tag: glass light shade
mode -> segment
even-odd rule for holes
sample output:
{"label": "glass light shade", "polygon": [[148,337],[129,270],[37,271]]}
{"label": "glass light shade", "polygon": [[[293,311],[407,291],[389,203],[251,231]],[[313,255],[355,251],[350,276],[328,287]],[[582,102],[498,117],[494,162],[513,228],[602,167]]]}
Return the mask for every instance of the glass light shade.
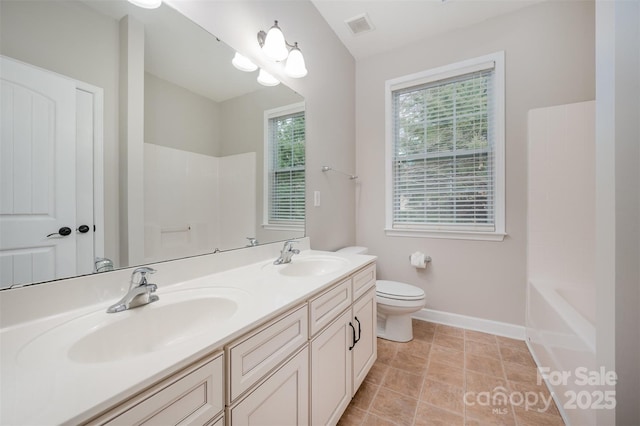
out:
{"label": "glass light shade", "polygon": [[162,3],[162,0],[128,0],[130,3],[135,5],[136,6],[147,9],[154,9],[160,7]]}
{"label": "glass light shade", "polygon": [[289,76],[295,78],[300,78],[306,76],[308,72],[306,68],[304,58],[300,50],[297,46],[297,42],[290,52],[285,66],[285,73]]}
{"label": "glass light shade", "polygon": [[280,82],[279,80],[278,80],[270,74],[262,69],[260,69],[259,74],[257,78],[258,83],[265,86],[275,86],[281,83]]}
{"label": "glass light shade", "polygon": [[287,58],[288,52],[284,36],[282,32],[275,21],[275,23],[269,30],[266,35],[262,49],[269,58],[276,61],[281,61]]}
{"label": "glass light shade", "polygon": [[232,58],[232,63],[234,67],[242,71],[249,72],[253,72],[259,67],[246,57],[236,52],[233,59]]}

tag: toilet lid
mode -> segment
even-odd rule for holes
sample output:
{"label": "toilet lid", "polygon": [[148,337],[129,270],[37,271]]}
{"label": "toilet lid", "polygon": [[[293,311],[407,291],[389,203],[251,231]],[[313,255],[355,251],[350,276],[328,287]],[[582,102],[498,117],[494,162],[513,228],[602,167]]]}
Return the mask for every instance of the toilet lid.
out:
{"label": "toilet lid", "polygon": [[376,291],[377,295],[383,297],[391,299],[408,300],[418,300],[424,298],[425,294],[423,290],[415,286],[404,283],[384,280],[378,280],[376,283]]}

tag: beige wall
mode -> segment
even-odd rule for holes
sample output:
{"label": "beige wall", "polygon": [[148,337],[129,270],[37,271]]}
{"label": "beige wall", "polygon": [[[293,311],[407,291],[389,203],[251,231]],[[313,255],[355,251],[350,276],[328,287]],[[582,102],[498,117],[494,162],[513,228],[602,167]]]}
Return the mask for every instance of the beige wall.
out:
{"label": "beige wall", "polygon": [[145,142],[163,146],[211,156],[220,156],[220,107],[218,103],[145,71],[144,82],[144,134]]}
{"label": "beige wall", "polygon": [[[534,108],[594,99],[594,2],[546,2],[383,54],[358,61],[356,75],[356,146],[357,172],[361,181],[357,198],[356,237],[358,245],[368,246],[372,254],[378,255],[379,277],[407,282],[423,288],[427,297],[426,308],[520,325],[524,325],[526,270],[526,230],[527,110]],[[506,71],[506,226],[507,236],[503,242],[489,242],[385,236],[384,173],[385,162],[384,87],[385,80],[503,50],[505,51]],[[433,261],[426,271],[418,271],[410,267],[407,257],[418,249],[433,257]]]}
{"label": "beige wall", "polygon": [[[176,0],[168,0],[170,4],[236,49],[266,68],[305,98],[307,143],[306,155],[307,173],[307,203],[306,234],[311,237],[312,246],[317,249],[335,249],[355,242],[355,211],[354,202],[355,188],[351,181],[344,179],[335,179],[321,172],[322,165],[329,165],[341,170],[353,170],[355,166],[355,105],[354,101],[355,85],[355,61],[315,8],[309,1],[282,1],[184,2]],[[297,41],[304,55],[309,74],[301,79],[285,78],[279,65],[268,62],[262,54],[256,41],[256,32],[268,29],[277,18],[288,41]],[[321,191],[323,204],[314,208],[309,196],[315,190]]]}

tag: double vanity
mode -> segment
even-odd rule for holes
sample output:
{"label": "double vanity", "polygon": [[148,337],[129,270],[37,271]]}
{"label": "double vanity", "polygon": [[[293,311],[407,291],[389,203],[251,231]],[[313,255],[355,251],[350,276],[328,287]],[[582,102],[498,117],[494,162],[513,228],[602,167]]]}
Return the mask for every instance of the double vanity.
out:
{"label": "double vanity", "polygon": [[281,243],[152,265],[157,273],[146,278],[157,286],[155,302],[109,314],[106,310],[127,292],[132,269],[0,292],[2,329],[0,333],[1,389],[0,424],[173,424],[230,425],[259,424],[323,425],[336,423],[376,359],[375,257],[334,253],[309,250],[309,239],[302,239],[299,254],[293,255],[290,263],[275,264]]}

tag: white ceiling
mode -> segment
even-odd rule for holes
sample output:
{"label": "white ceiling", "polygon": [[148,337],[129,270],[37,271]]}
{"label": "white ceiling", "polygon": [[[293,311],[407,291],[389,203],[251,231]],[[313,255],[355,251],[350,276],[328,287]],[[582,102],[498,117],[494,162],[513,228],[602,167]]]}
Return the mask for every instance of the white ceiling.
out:
{"label": "white ceiling", "polygon": [[[311,0],[315,6],[356,60],[394,49],[439,34],[477,23],[496,16],[508,13],[544,0],[449,0],[445,1],[437,0]],[[363,13],[367,14],[374,27],[373,31],[353,35],[345,21]]]}
{"label": "white ceiling", "polygon": [[125,0],[112,0],[106,1],[84,0],[85,4],[100,13],[118,20],[127,15],[131,15],[144,24],[145,30],[145,71],[213,100],[219,102],[245,94],[264,89],[256,80],[257,73],[247,73],[239,71],[232,66],[231,61],[235,52],[227,45],[164,3],[159,9],[148,10],[133,6]]}
{"label": "white ceiling", "polygon": [[[444,3],[440,0],[311,0],[315,6],[356,60],[400,47],[409,43],[462,27],[545,0],[448,0]],[[243,73],[235,69],[230,62],[233,55],[233,50],[210,34],[166,5],[154,10],[147,10],[136,7],[123,0],[98,1],[94,0],[83,0],[86,5],[101,13],[117,20],[129,13],[145,25],[145,67],[148,72],[219,102],[240,95],[262,89],[255,79],[257,73]],[[344,20],[367,13],[375,28],[369,32],[353,35]]]}

